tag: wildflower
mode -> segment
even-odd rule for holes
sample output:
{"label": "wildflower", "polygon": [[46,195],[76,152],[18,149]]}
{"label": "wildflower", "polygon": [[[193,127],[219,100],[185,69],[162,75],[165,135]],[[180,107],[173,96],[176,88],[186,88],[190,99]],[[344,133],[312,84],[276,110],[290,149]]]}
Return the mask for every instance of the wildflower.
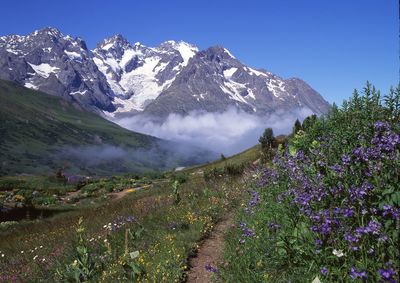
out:
{"label": "wildflower", "polygon": [[21,254],[24,254],[24,251],[22,249]]}
{"label": "wildflower", "polygon": [[207,264],[205,267],[206,271],[214,273],[218,272],[218,269],[217,268],[212,266],[211,264]]}
{"label": "wildflower", "polygon": [[36,260],[38,257],[38,255],[35,255],[33,258],[33,260]]}
{"label": "wildflower", "polygon": [[256,237],[256,235],[254,231],[252,229],[248,228],[246,223],[242,223],[241,221],[240,226],[241,227],[243,234],[242,232],[242,236],[245,238],[250,237]]}
{"label": "wildflower", "polygon": [[334,249],[332,253],[334,253],[332,254],[340,258],[341,257],[343,257],[345,255],[342,250],[338,250]]}
{"label": "wildflower", "polygon": [[274,222],[270,222],[268,225],[268,226],[270,229],[275,231],[281,228],[281,225],[278,224]]}
{"label": "wildflower", "polygon": [[349,165],[351,160],[349,156],[347,155],[342,155],[342,156],[341,158],[344,165]]}
{"label": "wildflower", "polygon": [[360,279],[364,278],[367,278],[367,273],[364,271],[358,271],[354,266],[352,267],[351,268],[350,273],[350,277],[353,279],[362,278]]}
{"label": "wildflower", "polygon": [[379,269],[379,273],[382,279],[387,280],[388,280],[392,279],[395,274],[395,271],[391,268],[387,269]]}
{"label": "wildflower", "polygon": [[344,217],[349,218],[353,216],[354,212],[352,209],[346,208],[342,210],[342,213]]}
{"label": "wildflower", "polygon": [[322,246],[323,242],[321,241],[323,240],[317,239],[316,238],[315,243],[317,246]]}
{"label": "wildflower", "polygon": [[391,215],[393,219],[395,219],[399,220],[400,218],[400,210],[395,208],[391,205],[386,204],[386,205],[383,206],[383,210],[382,214],[385,218],[386,217]]}
{"label": "wildflower", "polygon": [[326,266],[325,266],[321,268],[320,271],[322,275],[327,276],[328,274],[328,270]]}
{"label": "wildflower", "polygon": [[332,166],[331,165],[330,169],[339,174],[341,174],[343,171],[341,166],[337,164],[336,164]]}
{"label": "wildflower", "polygon": [[5,256],[5,254],[1,254],[1,257],[4,258]]}
{"label": "wildflower", "polygon": [[348,232],[347,231],[344,235],[344,239],[353,247],[355,247],[354,245],[360,241],[361,235],[357,233],[354,235]]}

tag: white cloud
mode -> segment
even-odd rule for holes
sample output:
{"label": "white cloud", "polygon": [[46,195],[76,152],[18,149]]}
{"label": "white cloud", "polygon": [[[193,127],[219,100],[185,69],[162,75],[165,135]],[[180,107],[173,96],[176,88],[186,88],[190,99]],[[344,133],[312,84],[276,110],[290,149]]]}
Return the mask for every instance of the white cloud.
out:
{"label": "white cloud", "polygon": [[233,108],[224,112],[218,113],[196,112],[192,112],[188,115],[184,116],[177,114],[171,114],[162,122],[157,121],[155,118],[138,115],[133,117],[125,118],[115,121],[121,126],[131,130],[174,141],[184,142],[211,150],[218,153],[222,153],[229,155],[242,151],[258,143],[258,139],[266,127],[271,127],[274,131],[275,135],[289,133],[297,117],[300,120],[313,113],[307,108],[301,108],[291,112],[281,112],[264,117],[253,115]]}

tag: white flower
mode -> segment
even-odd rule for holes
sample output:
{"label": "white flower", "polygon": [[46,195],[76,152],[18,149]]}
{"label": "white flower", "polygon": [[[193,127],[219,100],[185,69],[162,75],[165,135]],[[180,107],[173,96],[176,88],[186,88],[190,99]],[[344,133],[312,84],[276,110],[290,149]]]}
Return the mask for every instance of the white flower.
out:
{"label": "white flower", "polygon": [[21,254],[25,253],[23,252],[25,251],[21,251]]}
{"label": "white flower", "polygon": [[38,257],[38,255],[35,255],[33,258],[33,260],[36,260]]}
{"label": "white flower", "polygon": [[42,262],[45,262],[47,260],[44,258],[43,257]]}
{"label": "white flower", "polygon": [[42,246],[38,247],[41,249],[44,247]]}
{"label": "white flower", "polygon": [[1,257],[5,257],[5,254],[1,254]]}
{"label": "white flower", "polygon": [[334,249],[333,251],[333,255],[334,255],[340,258],[341,257],[343,257],[345,255],[342,250],[338,250]]}

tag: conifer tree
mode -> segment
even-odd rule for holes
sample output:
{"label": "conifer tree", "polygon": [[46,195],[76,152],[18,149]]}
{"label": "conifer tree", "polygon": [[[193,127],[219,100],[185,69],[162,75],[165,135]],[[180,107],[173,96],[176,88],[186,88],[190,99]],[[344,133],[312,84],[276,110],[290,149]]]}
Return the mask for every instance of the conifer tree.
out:
{"label": "conifer tree", "polygon": [[299,120],[297,118],[294,124],[293,130],[293,134],[297,134],[301,129],[302,131],[302,126]]}

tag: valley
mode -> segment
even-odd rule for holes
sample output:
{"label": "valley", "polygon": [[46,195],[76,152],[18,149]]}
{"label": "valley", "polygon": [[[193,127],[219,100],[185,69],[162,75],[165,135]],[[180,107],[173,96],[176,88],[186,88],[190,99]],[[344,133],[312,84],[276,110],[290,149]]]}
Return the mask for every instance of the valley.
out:
{"label": "valley", "polygon": [[[0,257],[1,264],[6,272],[1,274],[0,281],[17,281],[26,279],[51,281],[58,280],[73,280],[74,276],[87,276],[86,280],[105,282],[126,280],[183,281],[190,269],[190,257],[195,256],[201,239],[207,238],[224,215],[237,209],[241,198],[246,192],[244,188],[252,171],[252,162],[258,158],[258,146],[234,157],[207,165],[185,169],[181,171],[168,173],[155,179],[142,177],[138,179],[122,177],[89,181],[76,191],[76,185],[64,184],[61,179],[48,184],[45,191],[41,191],[30,201],[37,208],[41,207],[60,212],[49,218],[27,219],[17,222],[1,222],[1,231],[0,250],[4,257]],[[18,178],[1,178],[1,197],[8,193],[6,188],[15,188]],[[35,180],[26,176],[23,181],[37,184],[36,189],[45,182],[45,178]],[[91,250],[90,254],[76,253],[75,245],[84,246]],[[227,166],[238,166],[239,172],[228,174],[223,172]],[[175,181],[179,188],[175,194],[171,189]],[[18,193],[31,194],[32,191],[21,188]],[[25,271],[17,276],[15,271],[23,267]],[[81,274],[82,268],[88,268],[90,273]],[[21,195],[15,195],[14,198],[24,201]],[[45,202],[45,193],[52,194]],[[86,262],[81,262],[85,256],[89,256]]]}
{"label": "valley", "polygon": [[400,282],[400,114],[399,54],[400,1],[335,0],[279,1],[266,0],[244,1],[70,1],[2,1],[0,22],[0,283],[100,283],[146,282],[175,283],[393,283]]}

